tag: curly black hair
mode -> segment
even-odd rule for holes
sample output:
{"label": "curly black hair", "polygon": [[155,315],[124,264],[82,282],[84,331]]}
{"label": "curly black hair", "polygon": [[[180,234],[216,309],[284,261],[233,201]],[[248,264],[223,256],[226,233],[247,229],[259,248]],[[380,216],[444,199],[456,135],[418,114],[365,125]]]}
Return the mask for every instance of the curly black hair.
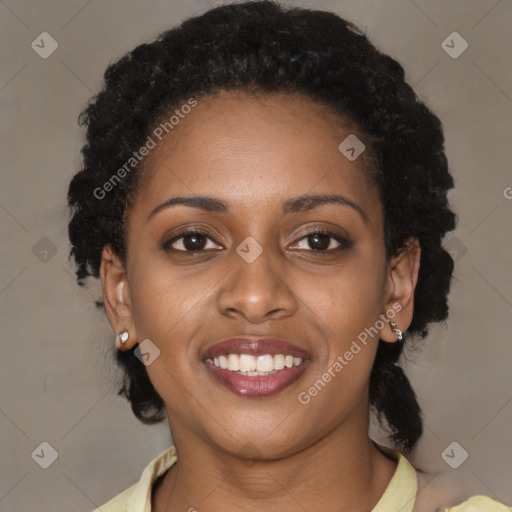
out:
{"label": "curly black hair", "polygon": [[[82,147],[83,165],[69,185],[68,201],[72,214],[69,225],[70,253],[77,265],[76,275],[79,285],[89,276],[99,277],[102,248],[107,244],[126,262],[124,216],[136,191],[142,171],[141,163],[107,189],[102,188],[148,139],[155,126],[188,100],[226,90],[252,91],[261,94],[279,92],[300,94],[329,107],[334,113],[354,123],[365,136],[376,164],[372,177],[383,204],[386,257],[398,254],[412,237],[417,237],[421,247],[420,270],[414,297],[414,315],[406,337],[425,338],[430,323],[442,321],[448,317],[448,297],[454,264],[450,254],[441,246],[444,235],[455,228],[456,217],[449,207],[447,192],[454,184],[444,151],[444,136],[441,122],[419,98],[405,80],[402,64],[377,50],[355,25],[333,13],[297,7],[286,7],[270,0],[261,0],[220,6],[186,20],[180,25],[163,33],[152,42],[140,45],[107,68],[103,89],[93,97],[79,117],[79,123],[86,126],[86,144]],[[414,391],[398,363],[404,344],[380,342],[370,377],[369,398],[371,407],[388,431],[392,440],[409,452],[423,433],[422,414]],[[130,351],[117,351],[116,357],[123,370],[123,382],[118,394],[127,397],[137,418],[148,425],[165,419],[165,404],[153,386],[144,367],[133,354],[137,344]]]}

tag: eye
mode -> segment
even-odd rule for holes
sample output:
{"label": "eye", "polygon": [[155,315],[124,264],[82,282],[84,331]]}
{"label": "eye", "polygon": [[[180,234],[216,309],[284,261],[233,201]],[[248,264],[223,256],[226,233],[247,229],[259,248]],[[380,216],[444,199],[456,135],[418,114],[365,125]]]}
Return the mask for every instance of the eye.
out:
{"label": "eye", "polygon": [[[311,249],[316,253],[331,253],[345,250],[350,248],[353,244],[351,241],[335,233],[328,230],[315,228],[309,231],[308,232],[307,236],[303,237],[297,242],[294,244],[300,244],[303,240],[307,241],[304,243],[310,244]],[[297,247],[300,249],[309,249],[306,247]],[[338,245],[336,248],[336,242]],[[296,246],[291,248],[297,248]]]}
{"label": "eye", "polygon": [[[292,246],[293,249],[302,249],[311,250],[316,253],[333,253],[347,249],[352,247],[353,243],[346,238],[328,230],[316,228],[308,231],[308,234],[295,243],[295,247]],[[196,228],[186,230],[166,241],[162,246],[164,250],[172,250],[185,253],[203,252],[208,249],[222,249],[223,247],[217,244],[209,232]],[[311,247],[299,247],[303,240]],[[208,242],[213,243],[213,246],[208,247]]]}
{"label": "eye", "polygon": [[[181,252],[200,252],[206,249],[212,249],[207,247],[208,241],[215,242],[208,232],[195,228],[184,231],[165,242],[162,246],[164,250],[169,250],[169,248]],[[217,249],[218,246],[212,247]],[[173,247],[176,243],[177,247]]]}

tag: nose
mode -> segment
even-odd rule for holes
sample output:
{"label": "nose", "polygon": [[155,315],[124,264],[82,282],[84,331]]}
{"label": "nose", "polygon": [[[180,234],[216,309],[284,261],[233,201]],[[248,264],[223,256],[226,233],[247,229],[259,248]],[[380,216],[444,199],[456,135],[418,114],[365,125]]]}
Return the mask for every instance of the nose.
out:
{"label": "nose", "polygon": [[270,250],[265,249],[256,259],[250,263],[235,252],[233,256],[232,271],[228,273],[223,289],[218,298],[218,306],[221,313],[227,316],[240,316],[249,322],[255,324],[261,323],[271,319],[278,319],[293,315],[296,311],[298,306],[298,299],[292,289],[292,283],[287,282],[286,262],[278,259],[270,254]]}

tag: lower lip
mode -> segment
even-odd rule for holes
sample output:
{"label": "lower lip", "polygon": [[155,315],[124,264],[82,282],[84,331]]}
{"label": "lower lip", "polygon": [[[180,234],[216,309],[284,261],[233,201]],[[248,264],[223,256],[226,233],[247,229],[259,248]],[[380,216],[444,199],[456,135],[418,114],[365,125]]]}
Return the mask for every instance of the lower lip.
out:
{"label": "lower lip", "polygon": [[244,376],[232,371],[220,368],[210,363],[204,363],[211,375],[233,393],[240,396],[255,397],[261,397],[273,395],[292,385],[302,374],[307,368],[309,364],[309,360],[305,359],[299,366],[295,366],[291,368],[285,368],[267,376]]}

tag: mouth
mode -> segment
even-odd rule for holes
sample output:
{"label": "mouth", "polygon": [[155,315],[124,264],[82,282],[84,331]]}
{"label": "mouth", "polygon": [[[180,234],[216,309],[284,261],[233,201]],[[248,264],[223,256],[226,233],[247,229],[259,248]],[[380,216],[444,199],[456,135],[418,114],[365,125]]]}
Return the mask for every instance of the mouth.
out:
{"label": "mouth", "polygon": [[203,355],[203,363],[211,376],[229,390],[238,396],[253,397],[271,396],[292,385],[304,372],[310,364],[311,356],[308,352],[278,338],[233,338],[216,344],[209,348]]}

